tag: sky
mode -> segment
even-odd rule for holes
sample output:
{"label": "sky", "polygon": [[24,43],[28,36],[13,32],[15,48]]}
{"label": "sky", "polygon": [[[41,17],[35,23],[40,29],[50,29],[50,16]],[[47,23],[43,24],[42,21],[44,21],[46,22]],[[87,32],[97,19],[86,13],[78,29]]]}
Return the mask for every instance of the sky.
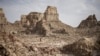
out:
{"label": "sky", "polygon": [[11,22],[13,22],[17,20],[20,20],[21,15],[25,14],[26,15],[30,13],[30,12],[34,12],[34,11],[38,12],[42,12],[42,13],[46,10],[47,6],[53,6],[57,7],[57,8],[59,15],[59,19],[64,23],[70,25],[74,27],[77,27],[81,21],[85,19],[90,15],[95,14],[98,20],[100,20],[100,0],[0,0],[0,8],[3,8],[4,12],[6,15],[7,20]]}

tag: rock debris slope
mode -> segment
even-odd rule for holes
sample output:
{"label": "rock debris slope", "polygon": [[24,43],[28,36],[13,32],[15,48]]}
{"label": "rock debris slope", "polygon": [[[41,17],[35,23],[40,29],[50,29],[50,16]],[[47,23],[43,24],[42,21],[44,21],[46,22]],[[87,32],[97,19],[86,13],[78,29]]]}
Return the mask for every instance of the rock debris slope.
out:
{"label": "rock debris slope", "polygon": [[100,37],[100,31],[99,33],[100,27],[100,22],[98,21],[97,20],[95,15],[91,15],[85,20],[83,20],[77,28],[74,28],[66,24],[62,23],[59,19],[59,15],[56,7],[52,6],[48,6],[44,13],[38,12],[31,12],[27,15],[21,15],[21,20],[19,21],[15,21],[15,23],[12,23],[8,22],[6,18],[2,8],[0,8],[0,56],[87,56],[100,55]]}

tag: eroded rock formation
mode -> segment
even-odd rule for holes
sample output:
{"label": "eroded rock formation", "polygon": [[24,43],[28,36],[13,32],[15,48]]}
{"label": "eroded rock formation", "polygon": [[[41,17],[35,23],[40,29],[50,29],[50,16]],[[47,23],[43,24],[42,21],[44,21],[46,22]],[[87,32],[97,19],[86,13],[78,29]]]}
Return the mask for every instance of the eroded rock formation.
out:
{"label": "eroded rock formation", "polygon": [[31,14],[30,12],[28,16],[27,14],[27,19],[30,23],[30,26],[34,26],[35,27],[37,22],[41,20],[43,18],[43,14],[38,12],[31,12]]}
{"label": "eroded rock formation", "polygon": [[88,28],[95,27],[97,24],[97,20],[95,16],[96,15],[90,15],[87,19],[82,21],[78,27],[79,28]]}
{"label": "eroded rock formation", "polygon": [[48,6],[45,12],[44,13],[44,19],[47,21],[58,21],[59,19],[58,20],[59,15],[57,11],[57,8],[56,7]]}
{"label": "eroded rock formation", "polygon": [[52,6],[48,6],[44,13],[36,12],[31,12],[27,15],[22,15],[21,18],[21,24],[27,27],[26,31],[30,33],[36,33],[44,35],[48,35],[54,33],[52,32],[59,30],[57,31],[62,30],[64,29],[66,32],[66,28],[65,27],[61,27],[63,26],[61,25],[66,26],[70,29],[71,27],[64,24],[60,21],[59,20],[59,15],[57,11],[57,8]]}
{"label": "eroded rock formation", "polygon": [[100,29],[99,20],[98,22],[95,15],[90,15],[87,19],[83,20],[77,28],[77,30],[80,34],[81,35],[95,36],[93,35],[98,36],[100,35]]}

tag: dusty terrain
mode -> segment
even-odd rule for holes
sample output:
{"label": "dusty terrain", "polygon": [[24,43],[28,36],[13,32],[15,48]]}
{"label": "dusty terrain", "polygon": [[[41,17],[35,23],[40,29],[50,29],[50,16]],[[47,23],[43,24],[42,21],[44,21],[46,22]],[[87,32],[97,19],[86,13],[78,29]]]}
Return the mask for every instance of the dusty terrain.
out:
{"label": "dusty terrain", "polygon": [[2,8],[0,8],[0,56],[100,56],[100,21],[97,20],[95,15],[91,15],[87,18],[81,22],[79,26],[75,28],[63,23],[59,20],[59,15],[57,11],[57,8],[52,6],[48,6],[44,13],[36,12],[31,12],[27,15],[21,15],[21,20],[14,23],[12,23],[8,22],[6,18]]}

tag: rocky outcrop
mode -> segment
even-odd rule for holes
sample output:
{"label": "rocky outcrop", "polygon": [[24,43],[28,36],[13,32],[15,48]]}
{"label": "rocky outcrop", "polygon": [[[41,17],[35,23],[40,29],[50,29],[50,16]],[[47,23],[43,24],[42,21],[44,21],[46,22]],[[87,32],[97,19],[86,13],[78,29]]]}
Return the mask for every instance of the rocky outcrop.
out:
{"label": "rocky outcrop", "polygon": [[[9,25],[5,24],[8,23],[6,19],[5,15],[2,8],[0,8],[0,29],[4,31],[4,32],[7,31],[7,32],[14,31],[18,32],[19,31],[24,31],[22,30],[26,28],[27,29],[23,32],[39,33],[38,34],[42,33],[44,35],[49,35],[46,33],[50,33],[50,28],[51,28],[53,24],[50,26],[50,23],[58,21],[58,15],[56,7],[50,6],[49,5],[44,13],[36,12],[31,12],[27,15],[21,15],[21,20],[20,21],[16,21],[13,23],[9,23]],[[8,27],[8,31],[7,29]]]}
{"label": "rocky outcrop", "polygon": [[27,20],[29,21],[30,25],[30,26],[34,26],[35,27],[37,22],[41,20],[43,18],[43,14],[38,12],[31,12],[31,14],[30,12],[28,16],[27,14]]}
{"label": "rocky outcrop", "polygon": [[7,22],[5,15],[2,8],[0,8],[0,24],[6,24]]}
{"label": "rocky outcrop", "polygon": [[95,27],[97,24],[97,20],[95,16],[96,15],[90,15],[87,19],[82,21],[78,27],[79,28],[88,28]]}
{"label": "rocky outcrop", "polygon": [[22,25],[26,25],[27,21],[27,17],[26,19],[27,15],[21,15],[21,23]]}
{"label": "rocky outcrop", "polygon": [[[38,34],[48,35],[54,32],[56,33],[56,32],[61,32],[61,29],[62,31],[65,31],[67,26],[70,29],[71,27],[64,24],[59,20],[59,15],[57,11],[57,8],[53,6],[48,6],[46,10],[44,13],[40,13],[40,12],[31,12],[28,15],[23,15],[21,16],[21,24],[24,24],[28,28],[26,29],[27,31],[25,31],[30,33],[31,32],[31,33],[38,33]],[[66,27],[62,27],[62,26],[66,26]],[[55,31],[57,31],[55,32]]]}
{"label": "rocky outcrop", "polygon": [[48,6],[46,10],[43,14],[43,18],[38,22],[37,21],[36,27],[37,31],[35,31],[43,34],[43,35],[48,36],[51,34],[52,34],[52,30],[51,27],[52,27],[51,23],[55,22],[56,24],[59,20],[58,17],[57,8],[52,6]]}
{"label": "rocky outcrop", "polygon": [[52,6],[48,6],[44,14],[44,19],[47,21],[58,21],[59,19],[58,20],[59,14],[58,16],[57,8]]}
{"label": "rocky outcrop", "polygon": [[26,16],[24,15],[21,16],[21,22],[24,23],[25,21],[29,21],[30,25],[33,26],[34,25],[35,26],[38,21],[45,20],[49,22],[52,21],[59,21],[58,17],[60,17],[58,15],[57,8],[52,6],[48,6],[45,12],[44,13],[36,12],[31,12],[27,15]]}

